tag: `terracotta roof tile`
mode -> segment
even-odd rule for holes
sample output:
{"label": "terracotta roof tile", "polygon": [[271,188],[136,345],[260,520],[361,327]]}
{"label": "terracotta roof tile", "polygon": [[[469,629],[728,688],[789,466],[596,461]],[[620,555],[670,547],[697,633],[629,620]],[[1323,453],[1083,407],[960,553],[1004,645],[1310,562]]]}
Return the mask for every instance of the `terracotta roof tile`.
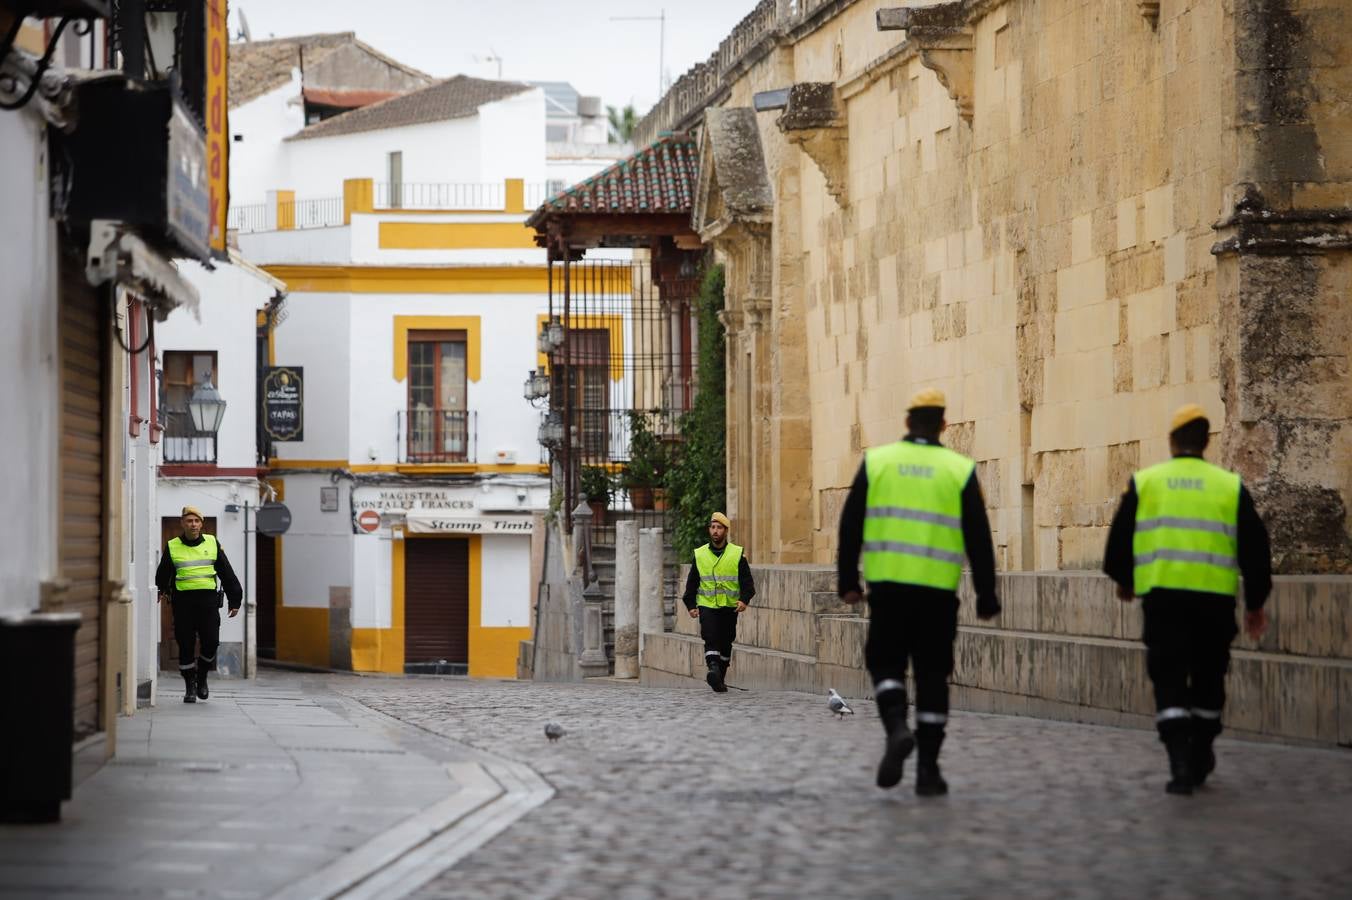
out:
{"label": "terracotta roof tile", "polygon": [[242,43],[229,44],[229,103],[232,109],[257,98],[287,83],[294,68],[301,68],[302,53],[307,64],[316,62],[324,55],[343,46],[355,46],[369,55],[423,83],[432,83],[432,77],[385,55],[357,39],[353,32],[314,34]]}
{"label": "terracotta roof tile", "polygon": [[556,213],[652,214],[690,214],[697,180],[698,148],[690,134],[664,134],[646,148],[550,198],[533,213],[527,224],[533,226]]}
{"label": "terracotta roof tile", "polygon": [[286,140],[298,140],[356,133],[474,116],[480,106],[534,89],[531,85],[517,82],[495,81],[458,75],[444,81],[368,106],[352,110],[309,126]]}

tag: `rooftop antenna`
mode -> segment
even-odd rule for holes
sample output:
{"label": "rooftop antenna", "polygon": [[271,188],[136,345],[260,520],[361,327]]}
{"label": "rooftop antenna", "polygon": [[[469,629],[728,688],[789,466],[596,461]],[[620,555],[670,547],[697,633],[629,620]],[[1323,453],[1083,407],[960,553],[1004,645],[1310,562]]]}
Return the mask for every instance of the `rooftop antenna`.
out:
{"label": "rooftop antenna", "polygon": [[238,11],[239,23],[240,28],[237,37],[242,38],[245,43],[250,43],[252,40],[251,33],[244,10],[241,7]]}
{"label": "rooftop antenna", "polygon": [[657,101],[660,101],[666,90],[665,75],[665,8],[661,8],[659,16],[632,16],[610,17],[610,21],[659,21],[659,75]]}
{"label": "rooftop antenna", "polygon": [[502,69],[503,59],[494,49],[490,47],[489,54],[480,56],[476,54],[472,54],[472,59],[477,63],[487,62],[496,63],[497,69],[497,79],[502,80]]}

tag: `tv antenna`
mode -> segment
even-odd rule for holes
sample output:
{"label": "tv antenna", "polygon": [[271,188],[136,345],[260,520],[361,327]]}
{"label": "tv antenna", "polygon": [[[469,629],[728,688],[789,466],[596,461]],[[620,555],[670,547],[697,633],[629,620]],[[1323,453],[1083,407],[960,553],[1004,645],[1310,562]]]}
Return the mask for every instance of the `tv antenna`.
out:
{"label": "tv antenna", "polygon": [[473,61],[477,63],[496,63],[497,69],[497,80],[502,80],[502,69],[503,59],[497,51],[490,47],[488,55],[471,54]]}
{"label": "tv antenna", "polygon": [[666,89],[665,80],[665,8],[662,8],[658,16],[632,16],[610,17],[610,21],[659,21],[659,71],[658,92],[656,101],[660,101]]}

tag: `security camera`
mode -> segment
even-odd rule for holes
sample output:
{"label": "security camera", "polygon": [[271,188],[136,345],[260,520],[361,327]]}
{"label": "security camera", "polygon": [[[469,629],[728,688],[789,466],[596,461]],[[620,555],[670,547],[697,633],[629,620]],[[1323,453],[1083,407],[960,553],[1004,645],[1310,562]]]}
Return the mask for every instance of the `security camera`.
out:
{"label": "security camera", "polygon": [[523,487],[518,487],[516,491],[517,500],[524,503],[527,497],[527,490]]}

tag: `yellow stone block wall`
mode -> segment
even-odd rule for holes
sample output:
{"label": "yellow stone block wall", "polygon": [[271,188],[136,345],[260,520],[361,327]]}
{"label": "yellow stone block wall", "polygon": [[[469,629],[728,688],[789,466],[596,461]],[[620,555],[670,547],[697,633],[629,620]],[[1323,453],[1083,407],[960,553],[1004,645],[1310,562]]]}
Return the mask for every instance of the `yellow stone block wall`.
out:
{"label": "yellow stone block wall", "polygon": [[[1167,414],[1182,401],[1202,402],[1219,430],[1223,419],[1215,347],[1216,295],[1211,223],[1220,215],[1227,161],[1221,97],[1230,51],[1222,42],[1219,2],[1190,3],[1187,15],[1152,28],[1134,4],[1056,0],[998,5],[974,26],[973,120],[964,120],[944,84],[913,54],[871,81],[861,72],[900,42],[900,34],[876,31],[876,9],[897,3],[860,3],[792,45],[793,81],[835,81],[849,122],[848,199],[843,208],[829,195],[822,171],[774,128],[774,112],[760,116],[768,163],[797,152],[797,198],[778,192],[779,221],[791,220],[803,236],[799,261],[811,421],[812,557],[824,562],[833,556],[838,509],[864,449],[900,436],[906,398],[919,387],[938,386],[949,396],[949,444],[978,460],[1002,569],[1097,566],[1115,500],[1138,463],[1165,457]],[[779,86],[747,74],[726,105],[749,103],[751,91]],[[758,480],[756,490],[775,491],[777,483]]]}

